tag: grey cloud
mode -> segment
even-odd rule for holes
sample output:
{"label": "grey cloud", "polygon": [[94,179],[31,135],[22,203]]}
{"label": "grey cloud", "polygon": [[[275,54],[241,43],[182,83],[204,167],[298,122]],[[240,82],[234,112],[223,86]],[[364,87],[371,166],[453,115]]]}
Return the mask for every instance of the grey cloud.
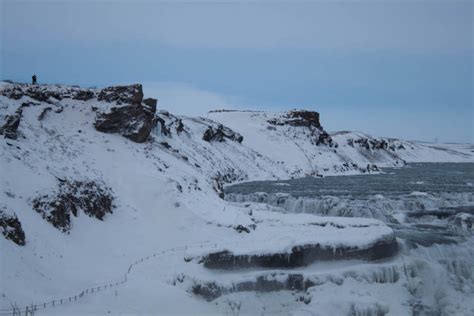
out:
{"label": "grey cloud", "polygon": [[352,50],[359,51],[378,51],[421,52],[430,51],[472,53],[472,41],[473,1],[458,1],[386,2],[364,1],[358,2],[270,3],[266,2],[244,3],[205,3],[97,2],[4,2],[2,10],[3,29],[2,38],[5,43],[23,46],[26,41],[56,43],[63,41],[98,43],[105,41],[149,41],[184,47],[230,48],[239,49],[304,49],[330,51]]}

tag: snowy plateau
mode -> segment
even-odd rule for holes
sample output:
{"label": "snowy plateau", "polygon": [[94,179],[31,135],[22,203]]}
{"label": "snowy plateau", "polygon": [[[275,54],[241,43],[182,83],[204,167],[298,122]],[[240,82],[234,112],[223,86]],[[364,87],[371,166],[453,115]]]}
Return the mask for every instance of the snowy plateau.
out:
{"label": "snowy plateau", "polygon": [[[412,163],[474,163],[474,146],[470,144],[438,144],[374,137],[358,132],[325,132],[318,112],[295,110],[282,113],[223,110],[210,111],[205,117],[176,116],[160,109],[156,99],[144,98],[141,84],[92,89],[61,85],[33,85],[1,81],[0,86],[0,289],[0,315],[133,315],[474,315],[474,243],[472,237],[474,194],[471,180],[465,183],[466,190],[450,198],[415,190],[407,195],[413,203],[407,207],[406,200],[376,194],[368,201],[357,201],[350,214],[343,211],[352,202],[334,198],[308,203],[300,199],[280,205],[261,193],[246,196],[225,193],[227,186],[251,181],[278,180],[282,191],[290,185],[282,181],[289,179],[358,175],[369,177],[383,173],[386,168],[407,168]],[[406,212],[421,209],[429,212],[430,224],[443,222],[464,239],[456,244],[440,243],[411,247],[396,232],[398,226],[410,219],[420,224],[420,217]],[[448,209],[460,205],[466,209]]]}

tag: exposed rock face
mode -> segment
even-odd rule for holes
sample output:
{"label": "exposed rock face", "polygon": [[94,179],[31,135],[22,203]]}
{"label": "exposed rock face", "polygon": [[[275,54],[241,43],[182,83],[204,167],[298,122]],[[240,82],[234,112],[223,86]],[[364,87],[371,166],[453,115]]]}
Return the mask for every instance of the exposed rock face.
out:
{"label": "exposed rock face", "polygon": [[0,134],[7,138],[15,140],[17,139],[17,130],[19,126],[21,120],[22,114],[22,109],[20,108],[16,110],[15,114],[6,116],[6,121],[4,125],[0,128]]}
{"label": "exposed rock face", "polygon": [[370,173],[371,172],[377,172],[381,170],[376,166],[378,165],[372,164],[368,164],[366,167],[366,169],[360,169],[361,171],[365,173],[366,172]]}
{"label": "exposed rock face", "polygon": [[256,255],[235,255],[229,251],[223,251],[209,254],[202,258],[205,268],[218,269],[236,269],[252,267],[279,268],[287,268],[305,266],[316,261],[341,260],[361,259],[366,260],[375,260],[393,256],[398,251],[398,245],[394,237],[393,239],[380,241],[365,249],[345,247],[340,247],[335,249],[332,247],[322,247],[318,244],[312,244],[292,247],[291,253],[276,253]]}
{"label": "exposed rock face", "polygon": [[320,145],[323,144],[331,147],[334,145],[338,146],[337,145],[336,143],[335,145],[331,137],[326,131],[322,131],[319,135],[316,142],[316,145]]}
{"label": "exposed rock face", "polygon": [[52,97],[58,100],[62,100],[62,98],[61,94],[55,91],[51,91],[44,89],[42,89],[37,86],[31,86],[26,90],[25,94],[29,96],[29,97],[38,101],[43,102],[51,103],[50,98],[51,97]]}
{"label": "exposed rock face", "polygon": [[148,138],[156,122],[153,111],[152,112],[140,105],[130,105],[128,106],[112,108],[110,113],[100,113],[98,114],[94,125],[97,130],[106,133],[117,133],[135,142],[140,143],[145,142]]}
{"label": "exposed rock face", "polygon": [[63,180],[60,184],[58,193],[54,195],[43,195],[33,200],[33,208],[38,213],[55,227],[66,233],[70,232],[71,226],[71,214],[77,217],[79,209],[89,216],[102,220],[107,213],[112,213],[113,205],[113,197],[110,189],[104,185],[91,181],[74,181],[72,182]]}
{"label": "exposed rock face", "polygon": [[112,107],[110,113],[98,113],[94,126],[99,131],[106,133],[117,133],[135,142],[141,143],[146,141],[156,124],[156,120],[155,116],[157,100],[150,98],[143,100],[142,85],[138,84],[133,85],[108,87],[99,92],[97,97],[98,101],[113,102],[117,104],[128,104],[122,107]]}
{"label": "exposed rock face", "polygon": [[93,91],[89,90],[78,90],[73,96],[72,98],[76,100],[88,101],[89,100],[95,97],[95,93]]}
{"label": "exposed rock face", "polygon": [[231,183],[239,180],[243,180],[243,179],[242,175],[237,172],[234,168],[228,168],[225,173],[217,172],[213,177],[212,175],[213,184],[213,188],[218,194],[220,198],[224,199],[225,194],[224,193],[224,184],[229,183]]}
{"label": "exposed rock face", "polygon": [[149,107],[152,112],[155,113],[157,108],[157,99],[151,98],[147,98],[143,100],[143,102],[144,104]]}
{"label": "exposed rock face", "polygon": [[283,125],[300,126],[313,127],[318,129],[322,128],[320,122],[320,117],[319,113],[314,111],[298,110],[288,111],[283,117],[268,120],[268,123],[275,125]]}
{"label": "exposed rock face", "polygon": [[317,145],[325,145],[331,147],[338,145],[333,141],[331,137],[323,128],[320,123],[320,117],[319,113],[314,111],[300,110],[292,110],[279,117],[274,118],[266,121],[270,124],[267,128],[271,130],[276,128],[274,126],[285,126],[285,125],[297,127],[305,127],[309,128],[310,132],[314,137],[312,142]]}
{"label": "exposed rock face", "polygon": [[222,142],[226,140],[224,139],[228,139],[240,143],[243,141],[243,136],[227,127],[226,127],[221,124],[218,125],[216,129],[212,126],[209,126],[207,130],[205,132],[202,139],[208,142]]}
{"label": "exposed rock face", "polygon": [[1,226],[3,236],[7,239],[12,241],[18,245],[21,246],[25,245],[25,234],[22,228],[21,223],[15,215],[7,215],[4,211],[0,209],[0,228]]}
{"label": "exposed rock face", "polygon": [[159,123],[159,133],[162,135],[167,136],[171,136],[171,131],[169,127],[168,128],[166,120],[163,117],[157,116],[156,119],[158,125]]}
{"label": "exposed rock face", "polygon": [[[312,275],[307,273],[303,274],[280,271],[264,272],[260,275],[242,280],[237,280],[230,282],[220,283],[213,281],[202,282],[194,279],[190,289],[193,294],[201,296],[208,301],[212,301],[220,296],[238,292],[263,292],[284,291],[305,292],[310,288],[314,286],[319,286],[328,283],[332,283],[339,286],[343,284],[347,279],[352,279],[371,284],[392,284],[399,281],[401,273],[400,268],[396,266],[383,266],[378,268],[374,268],[370,273],[361,273],[357,271],[346,271],[341,276],[337,277],[331,274],[323,275]],[[299,297],[299,301],[303,302],[307,304],[311,301],[311,296],[304,295]],[[175,284],[185,282],[187,277],[183,275],[179,275],[175,280]],[[361,315],[373,315],[369,313]]]}
{"label": "exposed rock face", "polygon": [[183,132],[184,130],[184,125],[181,119],[178,119],[176,127],[176,131],[179,133]]}
{"label": "exposed rock face", "polygon": [[24,96],[24,92],[22,90],[19,86],[12,86],[7,88],[2,91],[2,95],[6,97],[14,100],[18,100],[22,98]]}
{"label": "exposed rock face", "polygon": [[21,99],[23,96],[27,96],[37,101],[51,103],[50,97],[54,98],[57,100],[63,100],[63,95],[57,91],[49,90],[49,87],[42,86],[36,85],[29,85],[19,84],[14,86],[8,87],[2,91],[2,95],[15,100]]}
{"label": "exposed rock face", "polygon": [[141,104],[143,97],[142,84],[132,84],[134,85],[122,86],[118,86],[108,87],[103,89],[99,92],[97,97],[98,101],[115,102],[120,105],[121,104]]}
{"label": "exposed rock face", "polygon": [[287,274],[284,279],[275,273],[271,274],[258,276],[255,280],[239,282],[240,283],[233,284],[232,288],[227,288],[219,285],[214,282],[210,282],[201,284],[195,284],[191,290],[193,294],[201,296],[208,301],[212,301],[217,298],[223,295],[235,292],[244,292],[248,291],[257,292],[269,292],[286,290],[295,291],[305,291],[316,284],[312,280],[307,279],[301,274]]}
{"label": "exposed rock face", "polygon": [[[377,139],[374,139],[362,138],[354,140],[350,138],[347,142],[349,146],[353,147],[357,144],[358,146],[366,149],[367,150],[377,150],[381,149],[385,150],[385,149],[389,148],[388,142],[382,139],[381,140]],[[393,152],[395,149],[395,147],[392,145],[390,148]]]}

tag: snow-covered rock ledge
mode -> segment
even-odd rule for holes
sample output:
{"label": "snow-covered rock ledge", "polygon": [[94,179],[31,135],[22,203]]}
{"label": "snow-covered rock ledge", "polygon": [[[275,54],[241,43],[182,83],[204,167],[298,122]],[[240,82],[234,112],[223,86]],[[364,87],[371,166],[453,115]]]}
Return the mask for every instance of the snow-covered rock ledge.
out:
{"label": "snow-covered rock ledge", "polygon": [[317,261],[358,259],[367,260],[375,260],[393,256],[398,251],[398,246],[393,230],[380,221],[370,219],[327,217],[320,217],[304,214],[294,214],[290,215],[261,211],[253,216],[256,226],[255,230],[249,232],[241,242],[226,246],[219,250],[206,253],[199,258],[206,268],[215,269],[235,269],[252,267],[283,268],[305,266]]}

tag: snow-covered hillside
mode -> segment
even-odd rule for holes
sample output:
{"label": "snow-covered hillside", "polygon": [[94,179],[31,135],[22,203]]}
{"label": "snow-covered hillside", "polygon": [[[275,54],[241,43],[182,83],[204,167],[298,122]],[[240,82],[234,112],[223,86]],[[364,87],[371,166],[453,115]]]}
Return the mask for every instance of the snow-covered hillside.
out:
{"label": "snow-covered hillside", "polygon": [[[231,111],[221,110],[208,113],[208,118],[219,122],[229,127],[243,135],[245,145],[275,160],[285,167],[288,173],[300,176],[306,175],[348,173],[374,171],[373,164],[379,167],[401,166],[408,162],[473,162],[473,145],[458,144],[441,145],[385,138],[377,138],[358,132],[337,132],[329,135],[323,130],[319,122],[319,114],[316,121],[305,120],[305,115],[311,113],[303,110],[295,110],[285,113],[276,113],[249,111]],[[293,113],[299,115],[301,119],[295,122]]]}
{"label": "snow-covered hillside", "polygon": [[[30,85],[2,82],[0,86],[0,225],[4,238],[0,238],[0,310],[47,302],[59,297],[73,296],[85,289],[119,279],[126,273],[129,282],[120,287],[67,304],[37,311],[38,314],[78,315],[127,314],[206,314],[221,313],[233,308],[231,302],[223,300],[210,304],[192,295],[202,280],[224,278],[220,272],[208,271],[199,259],[210,258],[224,250],[250,254],[273,252],[291,255],[309,245],[324,245],[342,253],[348,249],[358,251],[362,258],[373,258],[365,253],[394,254],[379,245],[396,248],[392,230],[378,220],[360,218],[355,226],[340,218],[275,213],[259,204],[240,205],[222,200],[223,184],[241,181],[377,171],[377,166],[401,166],[407,161],[472,161],[472,147],[445,147],[395,140],[376,139],[357,133],[327,134],[321,126],[317,112],[298,111],[276,114],[257,112],[212,112],[206,118],[180,117],[159,110],[156,100],[143,98],[141,85],[113,87],[100,90],[58,85]],[[129,265],[140,257],[183,245],[186,251],[174,251],[164,258],[142,264],[131,270]],[[345,307],[350,308],[353,298],[349,294]]]}

